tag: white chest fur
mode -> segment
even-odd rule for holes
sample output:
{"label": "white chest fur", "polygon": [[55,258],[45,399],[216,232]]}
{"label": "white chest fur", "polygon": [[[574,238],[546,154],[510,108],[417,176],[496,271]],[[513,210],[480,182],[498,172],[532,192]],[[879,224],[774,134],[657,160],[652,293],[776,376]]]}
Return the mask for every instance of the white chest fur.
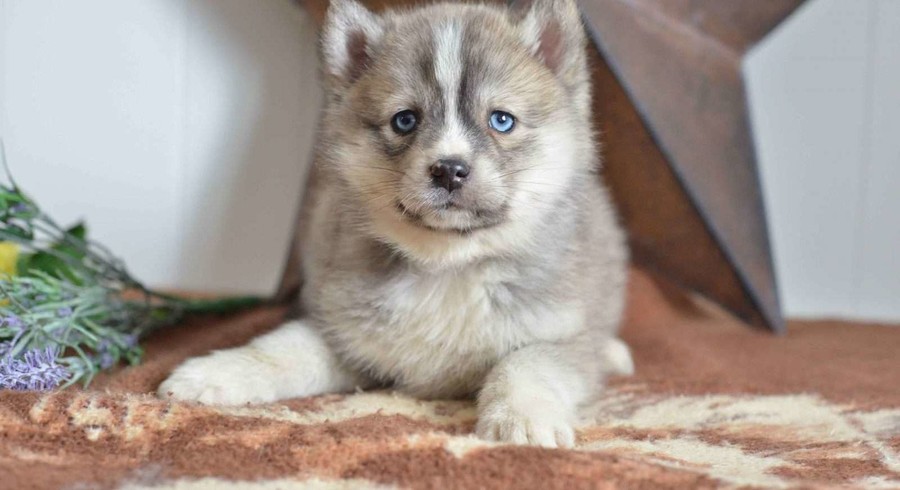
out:
{"label": "white chest fur", "polygon": [[337,338],[343,352],[349,359],[398,384],[408,391],[425,396],[441,396],[462,395],[476,390],[487,371],[505,354],[525,344],[538,340],[550,341],[569,336],[584,326],[582,309],[574,306],[532,301],[524,303],[516,296],[516,273],[495,267],[449,271],[437,274],[404,273],[383,283],[377,290],[365,293],[365,302],[369,305],[370,315],[333,315],[332,324],[325,327]]}

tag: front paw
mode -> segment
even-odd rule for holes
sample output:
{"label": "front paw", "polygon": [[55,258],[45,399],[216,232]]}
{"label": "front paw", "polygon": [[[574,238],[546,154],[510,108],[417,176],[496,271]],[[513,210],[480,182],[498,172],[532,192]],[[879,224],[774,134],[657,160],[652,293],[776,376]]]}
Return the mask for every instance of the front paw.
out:
{"label": "front paw", "polygon": [[476,430],[478,436],[487,440],[517,444],[529,444],[547,447],[571,448],[574,444],[575,438],[571,415],[552,401],[540,399],[525,403],[511,403],[507,401],[496,401],[480,409]]}
{"label": "front paw", "polygon": [[157,393],[159,397],[187,401],[194,401],[210,405],[240,405],[250,403],[264,403],[276,400],[277,373],[272,372],[273,366],[261,359],[255,349],[248,347],[216,352],[206,356],[191,359],[179,366],[158,388]]}

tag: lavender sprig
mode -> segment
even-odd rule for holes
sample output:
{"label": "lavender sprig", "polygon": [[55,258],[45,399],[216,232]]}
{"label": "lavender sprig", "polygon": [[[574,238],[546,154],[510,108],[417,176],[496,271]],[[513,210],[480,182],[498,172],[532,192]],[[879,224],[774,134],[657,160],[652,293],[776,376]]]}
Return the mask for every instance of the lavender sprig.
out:
{"label": "lavender sprig", "polygon": [[27,350],[21,358],[5,356],[0,360],[0,388],[18,390],[33,390],[46,391],[54,388],[71,377],[71,373],[64,367],[57,363],[58,350],[54,347],[48,346],[41,349]]}
{"label": "lavender sprig", "polygon": [[[121,261],[102,245],[88,238],[86,226],[80,224],[70,228],[62,228],[21,191],[7,170],[8,184],[0,184],[0,241],[16,244],[21,249],[15,274],[0,274],[0,389],[44,391],[81,382],[87,385],[100,370],[109,369],[123,361],[134,364],[139,362],[143,353],[138,341],[154,329],[173,324],[187,313],[226,313],[262,303],[259,299],[251,297],[210,300],[190,300],[152,290],[132,276]],[[0,163],[6,168],[2,144],[0,140]]]}

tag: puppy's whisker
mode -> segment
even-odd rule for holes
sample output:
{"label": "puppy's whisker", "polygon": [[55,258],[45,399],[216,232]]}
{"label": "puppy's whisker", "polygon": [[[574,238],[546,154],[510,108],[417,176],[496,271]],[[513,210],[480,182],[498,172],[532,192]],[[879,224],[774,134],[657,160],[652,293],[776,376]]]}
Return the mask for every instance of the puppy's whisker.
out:
{"label": "puppy's whisker", "polygon": [[358,191],[369,192],[392,191],[396,192],[400,190],[399,184],[392,182],[387,183],[378,183],[361,186],[356,189]]}
{"label": "puppy's whisker", "polygon": [[562,184],[546,182],[521,181],[517,181],[515,182],[520,184],[535,185],[541,185],[550,187],[561,188],[569,188],[570,186]]}
{"label": "puppy's whisker", "polygon": [[502,178],[507,177],[532,170],[540,168],[547,171],[564,170],[568,170],[568,167],[544,167],[541,163],[533,165],[498,174],[498,178]]}
{"label": "puppy's whisker", "polygon": [[362,165],[356,164],[358,165],[348,165],[348,167],[353,168],[367,170],[375,170],[388,172],[396,174],[405,175],[405,172],[399,170],[386,167],[367,165]]}

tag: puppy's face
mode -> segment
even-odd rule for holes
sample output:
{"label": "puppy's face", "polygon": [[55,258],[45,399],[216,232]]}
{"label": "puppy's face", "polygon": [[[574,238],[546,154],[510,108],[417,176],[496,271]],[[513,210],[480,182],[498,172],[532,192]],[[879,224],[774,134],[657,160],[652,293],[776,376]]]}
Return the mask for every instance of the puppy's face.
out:
{"label": "puppy's face", "polygon": [[376,17],[358,5],[345,0],[332,6],[323,41],[331,103],[326,117],[329,160],[348,189],[384,234],[397,241],[422,236],[422,232],[468,236],[498,228],[550,206],[579,168],[578,147],[591,138],[583,116],[574,106],[586,82],[578,77],[583,69],[580,23],[576,36],[569,40],[563,30],[571,19],[561,19],[544,10],[517,18],[503,10],[486,7],[445,5]]}

